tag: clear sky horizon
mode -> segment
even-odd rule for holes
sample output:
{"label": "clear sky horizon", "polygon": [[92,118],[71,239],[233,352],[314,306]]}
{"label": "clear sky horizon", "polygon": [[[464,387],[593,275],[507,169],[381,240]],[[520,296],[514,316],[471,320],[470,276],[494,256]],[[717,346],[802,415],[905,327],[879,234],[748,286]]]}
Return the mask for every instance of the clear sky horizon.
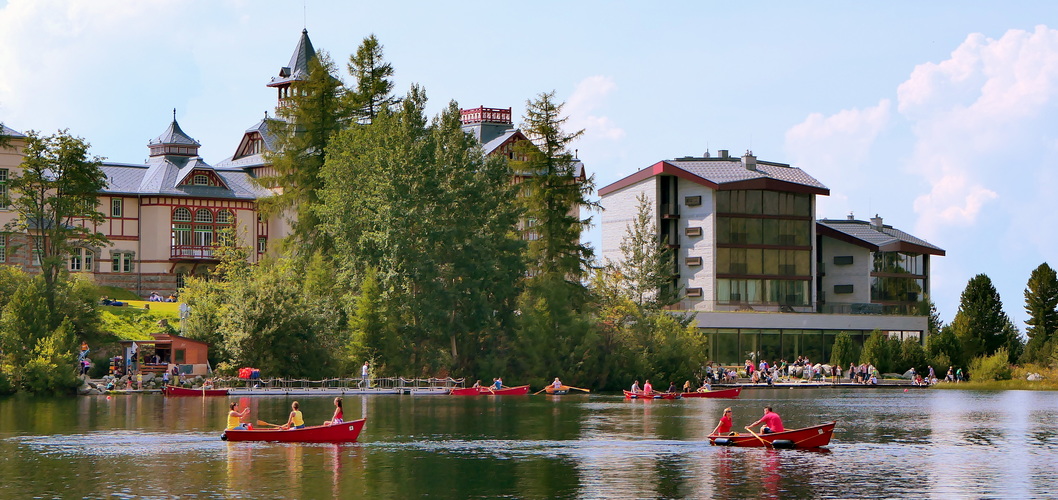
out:
{"label": "clear sky horizon", "polygon": [[[275,109],[275,91],[264,86],[288,61],[302,29],[343,68],[365,35],[376,34],[395,70],[395,92],[403,94],[413,82],[426,88],[431,116],[453,99],[463,107],[510,107],[520,117],[528,99],[553,89],[566,106],[568,130],[586,130],[575,147],[600,188],[660,160],[726,149],[737,155],[751,149],[761,160],[795,164],[830,188],[831,196],[819,198],[817,218],[868,218],[875,216],[948,251],[933,260],[932,296],[945,323],[952,321],[967,280],[982,272],[993,280],[1012,319],[1024,332],[1024,290],[1031,270],[1055,257],[1058,173],[1058,123],[1049,119],[1058,107],[1058,3],[958,1],[916,2],[535,2],[525,5],[504,2],[186,1],[171,0],[119,1],[0,0],[0,122],[19,131],[67,129],[91,142],[93,153],[115,162],[138,163],[147,159],[147,142],[165,131],[175,107],[182,129],[202,143],[201,154],[212,165],[232,155],[244,130]],[[598,225],[584,237],[598,249]]]}

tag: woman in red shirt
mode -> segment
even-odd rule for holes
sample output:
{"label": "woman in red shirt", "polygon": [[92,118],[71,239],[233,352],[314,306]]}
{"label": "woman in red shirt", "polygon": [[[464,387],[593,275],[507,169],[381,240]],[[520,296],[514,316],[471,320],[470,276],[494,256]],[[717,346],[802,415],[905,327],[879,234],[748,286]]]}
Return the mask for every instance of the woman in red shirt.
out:
{"label": "woman in red shirt", "polygon": [[711,434],[714,435],[725,435],[730,433],[732,428],[732,421],[731,419],[732,411],[730,407],[724,409],[723,415],[718,424]]}

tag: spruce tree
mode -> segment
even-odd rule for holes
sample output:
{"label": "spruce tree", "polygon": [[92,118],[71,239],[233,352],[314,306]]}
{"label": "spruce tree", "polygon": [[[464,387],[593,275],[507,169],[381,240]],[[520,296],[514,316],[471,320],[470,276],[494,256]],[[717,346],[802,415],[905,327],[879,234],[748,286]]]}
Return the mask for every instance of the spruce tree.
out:
{"label": "spruce tree", "polygon": [[383,47],[378,41],[374,34],[364,38],[355,54],[351,55],[348,64],[348,70],[354,81],[351,89],[347,96],[349,108],[358,122],[364,124],[370,124],[383,109],[390,107],[398,101],[392,94],[393,83],[391,79],[393,74],[393,69],[390,63],[385,62],[383,55]]}
{"label": "spruce tree", "polygon": [[637,198],[637,214],[632,224],[627,227],[626,235],[620,244],[622,259],[616,266],[616,270],[619,274],[633,301],[641,306],[656,309],[675,303],[679,296],[679,290],[673,287],[674,271],[674,252],[659,238],[650,201],[643,194]]}
{"label": "spruce tree", "polygon": [[980,274],[970,279],[962,294],[959,309],[953,322],[953,327],[962,347],[962,351],[967,361],[979,356],[992,354],[1007,343],[1009,335],[1006,329],[1010,320],[1003,310],[1001,299],[990,278],[984,274]]}
{"label": "spruce tree", "polygon": [[1043,362],[1049,353],[1043,353],[1041,358],[1041,350],[1055,334],[1058,329],[1058,273],[1046,263],[1042,264],[1032,271],[1024,293],[1025,299],[1025,309],[1028,316],[1026,333],[1029,339],[1024,351],[1025,362]]}

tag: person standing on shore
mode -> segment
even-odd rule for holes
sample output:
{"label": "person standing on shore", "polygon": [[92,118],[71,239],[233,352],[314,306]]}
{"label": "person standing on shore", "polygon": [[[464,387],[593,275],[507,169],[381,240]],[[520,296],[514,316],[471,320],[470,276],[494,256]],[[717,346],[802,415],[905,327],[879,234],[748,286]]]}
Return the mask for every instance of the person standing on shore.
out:
{"label": "person standing on shore", "polygon": [[369,362],[365,361],[364,365],[362,367],[362,385],[364,389],[370,388],[369,371]]}

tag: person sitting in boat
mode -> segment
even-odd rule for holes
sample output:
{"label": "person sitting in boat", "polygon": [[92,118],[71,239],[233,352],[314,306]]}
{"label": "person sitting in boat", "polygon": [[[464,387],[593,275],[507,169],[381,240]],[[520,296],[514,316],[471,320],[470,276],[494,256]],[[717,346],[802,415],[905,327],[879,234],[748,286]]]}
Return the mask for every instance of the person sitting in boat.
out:
{"label": "person sitting in boat", "polygon": [[666,392],[671,394],[677,392],[677,388],[675,385],[674,381],[670,381],[670,385],[667,391]]}
{"label": "person sitting in boat", "polygon": [[638,380],[635,380],[631,387],[631,391],[630,392],[634,393],[638,393],[641,391]]}
{"label": "person sitting in boat", "polygon": [[711,386],[710,381],[707,379],[703,381],[703,385],[699,388],[698,388],[697,392],[707,392],[711,391]]}
{"label": "person sitting in boat", "polygon": [[503,384],[501,376],[494,379],[493,388],[492,386],[493,390],[500,390],[503,388]]}
{"label": "person sitting in boat", "polygon": [[481,388],[480,380],[476,380],[474,384],[473,383],[472,388],[476,389]]}
{"label": "person sitting in boat", "polygon": [[723,414],[719,422],[712,432],[711,435],[729,435],[733,433],[731,431],[732,427],[732,409],[729,407],[724,409]]}
{"label": "person sitting in boat", "polygon": [[684,386],[683,384],[682,392],[691,392],[692,390],[692,386],[689,380],[686,380]]}
{"label": "person sitting in boat", "polygon": [[282,425],[280,429],[287,430],[292,428],[295,429],[300,429],[305,427],[303,416],[298,402],[295,400],[292,404],[292,410],[289,416],[287,423]]}
{"label": "person sitting in boat", "polygon": [[764,415],[757,421],[745,427],[749,429],[759,424],[763,424],[760,430],[761,434],[784,432],[784,429],[781,418],[778,414],[774,412],[770,406],[766,406],[764,409]]}
{"label": "person sitting in boat", "polygon": [[227,416],[227,429],[240,429],[244,430],[248,429],[247,423],[240,421],[249,414],[250,408],[248,407],[244,408],[241,412],[236,410],[238,402],[231,402],[229,406],[230,410]]}
{"label": "person sitting in boat", "polygon": [[344,417],[342,402],[344,400],[340,397],[336,397],[334,400],[334,404],[336,408],[331,420],[324,422],[324,425],[332,425],[337,424],[344,423],[343,417]]}
{"label": "person sitting in boat", "polygon": [[643,393],[647,395],[653,394],[653,389],[652,385],[649,380],[648,378],[644,383],[643,388]]}

